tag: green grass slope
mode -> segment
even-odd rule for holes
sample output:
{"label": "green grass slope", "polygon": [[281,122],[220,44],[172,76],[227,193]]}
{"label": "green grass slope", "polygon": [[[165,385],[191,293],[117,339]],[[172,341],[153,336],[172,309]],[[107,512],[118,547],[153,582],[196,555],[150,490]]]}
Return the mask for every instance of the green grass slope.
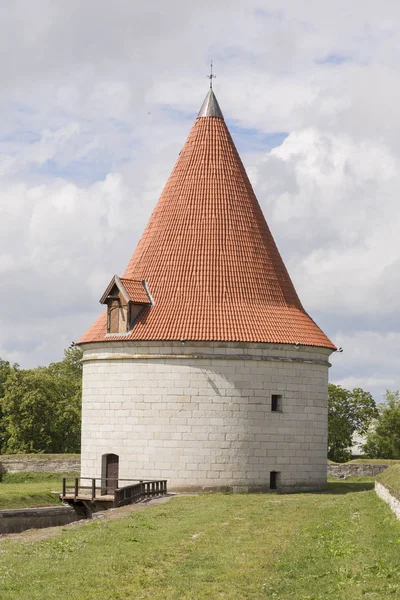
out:
{"label": "green grass slope", "polygon": [[377,477],[376,481],[380,483],[386,487],[394,497],[400,500],[400,464],[396,464],[391,466],[381,474]]}
{"label": "green grass slope", "polygon": [[359,459],[354,459],[349,461],[345,463],[336,463],[332,461],[328,460],[328,464],[337,465],[360,464],[400,464],[400,460],[390,459],[381,459],[357,458]]}
{"label": "green grass slope", "polygon": [[69,459],[80,460],[80,454],[54,454],[34,453],[30,454],[18,453],[16,454],[0,454],[0,464],[2,459],[21,460],[27,461],[44,460],[54,461],[55,460],[64,461],[62,460]]}
{"label": "green grass slope", "polygon": [[50,492],[55,491],[61,491],[62,485],[62,476],[68,474],[52,473],[9,473],[1,475],[0,488],[0,510],[46,506],[61,504],[57,495]]}
{"label": "green grass slope", "polygon": [[78,600],[97,600],[104,597],[120,600],[131,598],[158,600],[215,600],[221,598],[232,600],[278,599],[283,600],[350,600],[400,598],[400,524],[373,491],[373,482],[347,480],[330,484],[328,492],[319,494],[265,495],[200,495],[196,497],[178,497],[165,504],[146,509],[119,520],[94,522],[85,526],[65,529],[58,537],[41,541],[0,540],[0,599],[5,600],[54,600],[64,596]]}
{"label": "green grass slope", "polygon": [[366,458],[362,459],[356,459],[352,460],[344,464],[400,464],[400,460],[390,459],[371,459]]}

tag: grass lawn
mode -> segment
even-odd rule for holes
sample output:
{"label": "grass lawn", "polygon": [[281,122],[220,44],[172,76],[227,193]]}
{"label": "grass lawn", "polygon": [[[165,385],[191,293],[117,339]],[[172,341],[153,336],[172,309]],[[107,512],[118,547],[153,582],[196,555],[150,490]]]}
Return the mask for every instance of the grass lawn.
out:
{"label": "grass lawn", "polygon": [[61,491],[62,486],[61,481],[64,474],[56,473],[8,473],[1,476],[0,487],[0,509],[26,508],[30,507],[47,506],[60,504],[58,497],[50,492],[55,491]]}
{"label": "grass lawn", "polygon": [[[393,459],[371,459],[365,458],[363,459],[356,459],[352,460],[347,463],[343,463],[346,464],[399,464],[400,462],[399,460]],[[344,464],[342,463],[332,463],[335,464]]]}
{"label": "grass lawn", "polygon": [[55,538],[38,541],[4,539],[0,541],[0,599],[47,600],[67,597],[76,600],[97,600],[104,597],[116,599],[214,600],[221,598],[232,600],[256,599],[341,600],[400,598],[400,525],[388,508],[373,492],[373,479],[357,479],[331,482],[327,494],[255,495],[206,494],[195,497],[177,497],[165,504],[146,509],[119,520],[94,522],[84,526],[65,529]]}
{"label": "grass lawn", "polygon": [[400,464],[400,460],[394,459],[377,459],[361,458],[357,458],[359,459],[354,459],[344,463],[337,463],[330,460],[328,460],[328,465],[338,465],[361,464]]}

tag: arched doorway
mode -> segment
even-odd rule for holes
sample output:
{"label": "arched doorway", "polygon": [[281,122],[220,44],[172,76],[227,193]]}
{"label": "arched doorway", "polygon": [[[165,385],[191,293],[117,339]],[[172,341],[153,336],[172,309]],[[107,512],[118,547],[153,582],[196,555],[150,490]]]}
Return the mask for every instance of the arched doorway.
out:
{"label": "arched doorway", "polygon": [[102,470],[103,476],[102,488],[106,491],[106,494],[113,494],[115,489],[118,487],[119,469],[119,456],[115,454],[107,454],[103,456],[103,466]]}

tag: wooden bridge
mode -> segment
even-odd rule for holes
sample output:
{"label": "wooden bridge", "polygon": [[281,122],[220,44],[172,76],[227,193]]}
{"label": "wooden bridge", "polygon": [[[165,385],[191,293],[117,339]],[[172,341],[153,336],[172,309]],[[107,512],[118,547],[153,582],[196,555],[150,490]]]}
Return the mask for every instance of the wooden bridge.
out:
{"label": "wooden bridge", "polygon": [[105,510],[109,508],[115,508],[135,503],[151,498],[163,496],[167,494],[167,480],[161,480],[107,479],[95,478],[84,478],[80,477],[70,478],[64,477],[60,497],[61,500],[77,509],[83,507],[87,515],[100,510]]}

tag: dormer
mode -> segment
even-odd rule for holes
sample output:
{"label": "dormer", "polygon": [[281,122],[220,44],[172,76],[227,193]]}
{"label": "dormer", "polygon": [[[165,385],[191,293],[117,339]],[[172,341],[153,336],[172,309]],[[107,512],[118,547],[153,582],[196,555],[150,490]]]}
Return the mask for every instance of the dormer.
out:
{"label": "dormer", "polygon": [[145,280],[137,280],[121,278],[115,275],[108,286],[99,302],[107,306],[107,334],[114,335],[126,335],[131,329],[142,311],[147,307],[152,305],[152,300],[148,291],[147,285]]}

